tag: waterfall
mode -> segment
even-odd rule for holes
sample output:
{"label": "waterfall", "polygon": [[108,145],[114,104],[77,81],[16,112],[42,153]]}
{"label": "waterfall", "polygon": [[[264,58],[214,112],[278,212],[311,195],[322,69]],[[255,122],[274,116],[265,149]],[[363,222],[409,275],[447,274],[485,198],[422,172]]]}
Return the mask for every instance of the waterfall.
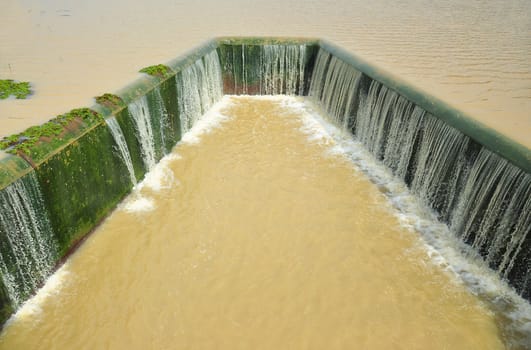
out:
{"label": "waterfall", "polygon": [[192,128],[196,121],[216,102],[222,97],[223,93],[221,73],[221,69],[217,52],[214,50],[196,61],[191,65],[176,75],[176,79],[179,111],[181,120],[181,129],[184,134]]}
{"label": "waterfall", "polygon": [[[242,89],[243,89],[242,93],[244,94],[248,94],[248,70],[246,69],[242,69]],[[242,49],[241,51],[242,55],[241,60],[242,58],[242,67],[246,67],[245,54],[246,49],[245,44],[242,44]]]}
{"label": "waterfall", "polygon": [[0,250],[0,266],[3,282],[13,305],[17,308],[47,278],[53,268],[56,254],[56,244],[54,240],[52,230],[36,176],[32,171],[23,177],[19,179],[0,192],[0,235],[2,236]]}
{"label": "waterfall", "polygon": [[125,137],[119,124],[114,116],[106,119],[106,123],[116,143],[117,149],[123,161],[127,168],[130,178],[131,182],[135,187],[137,184],[137,182],[132,161],[128,146],[125,140]]}
{"label": "waterfall", "polygon": [[141,152],[144,164],[148,171],[156,165],[156,149],[153,129],[151,117],[147,99],[145,95],[128,105],[129,113],[136,129],[136,136],[141,148]]}
{"label": "waterfall", "polygon": [[328,115],[335,119],[333,123],[346,129],[353,126],[349,123],[354,121],[352,117],[357,99],[359,85],[362,74],[337,58],[332,56],[325,51],[320,50],[317,56],[315,70],[310,85],[309,96],[321,102]]}
{"label": "waterfall", "polygon": [[219,57],[216,51],[214,50],[204,56],[204,60],[206,76],[204,78],[206,81],[207,92],[206,96],[207,104],[203,105],[203,113],[209,110],[211,106],[221,99],[223,95],[222,76]]}
{"label": "waterfall", "polygon": [[531,273],[531,254],[529,247],[531,224],[531,175],[525,173],[502,158],[487,150],[482,149],[473,165],[464,188],[458,205],[451,222],[451,229],[483,255],[490,266],[498,270],[501,276],[507,279],[519,278],[514,282],[518,288],[529,292],[531,280],[523,279]]}
{"label": "waterfall", "polygon": [[531,299],[531,176],[439,119],[431,115],[394,91],[362,74],[343,61],[321,49],[318,54],[311,81],[309,96],[327,111],[331,122],[351,133],[378,159],[391,169],[396,176],[404,181],[418,198],[437,213],[438,218],[447,224],[456,237],[469,244],[502,278],[507,280],[524,298]]}
{"label": "waterfall", "polygon": [[220,48],[225,83],[226,93],[258,95],[275,95],[279,94],[294,95],[305,95],[307,91],[307,70],[312,57],[310,48],[304,44],[267,44],[261,45],[243,44],[241,45],[228,45]]}
{"label": "waterfall", "polygon": [[407,182],[412,190],[426,205],[436,209],[441,219],[447,220],[456,203],[456,196],[462,184],[462,172],[467,170],[467,161],[465,156],[470,142],[469,138],[440,120],[434,117],[398,94],[376,81],[372,81],[369,87],[367,97],[362,100],[356,116],[356,137],[367,147],[369,151],[394,171],[395,175]]}
{"label": "waterfall", "polygon": [[373,81],[370,86],[367,98],[363,100],[363,103],[357,114],[356,126],[356,135],[378,159],[381,159],[388,141],[391,142],[386,136],[389,129],[390,123],[396,115],[396,111],[400,109],[403,104],[404,99],[399,99],[399,95],[395,92],[378,83]]}
{"label": "waterfall", "polygon": [[[303,45],[263,45],[261,55],[260,93],[264,95],[286,94],[287,95],[304,95],[304,87],[305,80],[304,75],[306,60],[306,47]],[[248,68],[242,71],[247,72]],[[242,48],[242,52],[246,51]],[[245,68],[245,61],[243,65]],[[246,80],[244,80],[246,86]]]}
{"label": "waterfall", "polygon": [[408,174],[408,165],[413,161],[415,146],[419,137],[418,131],[424,119],[425,111],[409,102],[403,114],[404,118],[392,118],[389,128],[388,140],[394,140],[389,142],[384,152],[383,159],[385,164],[392,169],[396,176],[405,181]]}
{"label": "waterfall", "polygon": [[158,114],[159,118],[159,135],[161,142],[161,148],[165,156],[169,151],[166,147],[167,142],[166,137],[166,133],[170,128],[170,124],[169,115],[164,103],[159,87],[155,87],[153,97],[154,95],[156,113]]}

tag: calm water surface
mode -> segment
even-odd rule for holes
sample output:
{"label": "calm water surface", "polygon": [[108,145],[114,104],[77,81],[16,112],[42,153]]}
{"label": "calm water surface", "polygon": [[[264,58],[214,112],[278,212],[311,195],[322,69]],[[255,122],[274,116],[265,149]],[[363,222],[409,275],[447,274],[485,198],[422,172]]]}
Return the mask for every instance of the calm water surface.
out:
{"label": "calm water surface", "polygon": [[387,349],[504,349],[494,315],[460,284],[432,263],[415,232],[402,228],[395,212],[381,192],[341,154],[329,152],[336,146],[331,138],[323,138],[303,127],[308,114],[293,98],[225,98],[217,108],[225,118],[214,113],[221,126],[202,136],[200,144],[190,134],[159,167],[153,171],[141,190],[132,195],[86,242],[52,278],[43,292],[21,310],[0,338],[0,349]]}
{"label": "calm water surface", "polygon": [[104,1],[30,0],[3,0],[0,12],[0,77],[33,81],[37,93],[28,101],[0,101],[0,135],[5,135],[45,121],[55,115],[77,107],[93,104],[92,97],[117,90],[133,80],[138,70],[145,66],[168,61],[211,37],[225,35],[264,35],[325,37],[471,114],[481,121],[531,148],[531,0],[453,0],[447,1],[413,0],[396,1],[384,0],[361,1],[357,0],[255,0],[203,1],[155,0],[151,1],[127,0]]}

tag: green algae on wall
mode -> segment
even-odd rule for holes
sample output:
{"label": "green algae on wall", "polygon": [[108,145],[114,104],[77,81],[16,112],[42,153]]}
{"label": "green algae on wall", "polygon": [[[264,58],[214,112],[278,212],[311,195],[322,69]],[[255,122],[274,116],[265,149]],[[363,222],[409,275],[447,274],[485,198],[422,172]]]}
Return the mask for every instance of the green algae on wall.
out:
{"label": "green algae on wall", "polygon": [[162,79],[171,77],[175,73],[168,66],[161,64],[157,64],[159,65],[154,65],[143,68],[138,72],[140,72],[148,74]]}
{"label": "green algae on wall", "polygon": [[107,127],[104,123],[100,123],[88,132],[42,162],[36,169],[41,189],[59,247],[60,257],[64,256],[74,244],[95,227],[98,222],[105,217],[126,194],[131,190],[132,186],[125,166],[117,154],[113,152],[114,140]]}
{"label": "green algae on wall", "polygon": [[20,178],[32,170],[31,166],[23,159],[17,156],[6,153],[0,150],[0,191],[6,187],[16,180]]}
{"label": "green algae on wall", "polygon": [[63,146],[67,144],[92,126],[103,120],[102,116],[98,113],[87,108],[80,108],[71,111],[55,118],[44,124],[28,128],[24,132],[6,137],[0,141],[0,149],[13,154],[18,154],[32,164],[37,164],[47,158],[49,154],[55,152]]}
{"label": "green algae on wall", "polygon": [[109,93],[105,93],[104,95],[94,97],[95,101],[103,107],[109,110],[110,113],[124,108],[125,106],[125,102],[118,96],[114,94]]}

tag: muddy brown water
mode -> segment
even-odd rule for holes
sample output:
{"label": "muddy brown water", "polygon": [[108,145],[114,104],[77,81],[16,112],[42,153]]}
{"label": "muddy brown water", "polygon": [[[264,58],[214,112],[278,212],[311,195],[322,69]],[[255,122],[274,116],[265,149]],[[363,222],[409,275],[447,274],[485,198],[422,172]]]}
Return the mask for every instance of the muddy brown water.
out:
{"label": "muddy brown water", "polygon": [[42,291],[21,310],[5,329],[0,339],[0,349],[283,349],[500,349],[504,347],[494,315],[474,296],[431,261],[416,232],[401,227],[395,211],[381,192],[340,153],[331,153],[335,142],[331,139],[316,137],[303,128],[308,113],[297,99],[285,97],[257,98],[227,96],[217,107],[211,127],[187,136],[135,192],[101,226],[51,279]]}

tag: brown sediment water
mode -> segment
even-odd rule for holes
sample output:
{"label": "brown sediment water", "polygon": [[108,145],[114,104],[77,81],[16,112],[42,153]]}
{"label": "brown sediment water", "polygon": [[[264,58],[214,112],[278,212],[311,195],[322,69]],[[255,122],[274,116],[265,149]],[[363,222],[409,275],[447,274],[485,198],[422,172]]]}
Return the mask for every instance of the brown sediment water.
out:
{"label": "brown sediment water", "polygon": [[494,315],[483,304],[429,258],[417,233],[402,227],[395,211],[380,191],[343,154],[331,152],[335,145],[333,139],[315,137],[303,127],[308,112],[292,97],[226,97],[203,121],[211,123],[204,134],[192,131],[85,243],[51,279],[42,291],[20,310],[6,328],[0,340],[0,349],[148,349],[197,348],[256,349],[293,348],[338,349],[353,348],[376,349],[504,349]]}
{"label": "brown sediment water", "polygon": [[531,2],[527,0],[455,0],[439,2],[416,0],[394,1],[326,0],[318,1],[282,0],[260,0],[250,3],[244,0],[200,1],[155,0],[150,2],[131,0],[76,2],[60,0],[40,1],[3,0],[0,10],[0,77],[34,82],[35,95],[29,100],[0,101],[0,136],[19,131],[71,109],[91,104],[93,96],[115,91],[134,79],[138,70],[148,65],[166,62],[211,37],[224,35],[287,36],[324,37],[463,110],[487,125],[531,148],[531,39]]}

